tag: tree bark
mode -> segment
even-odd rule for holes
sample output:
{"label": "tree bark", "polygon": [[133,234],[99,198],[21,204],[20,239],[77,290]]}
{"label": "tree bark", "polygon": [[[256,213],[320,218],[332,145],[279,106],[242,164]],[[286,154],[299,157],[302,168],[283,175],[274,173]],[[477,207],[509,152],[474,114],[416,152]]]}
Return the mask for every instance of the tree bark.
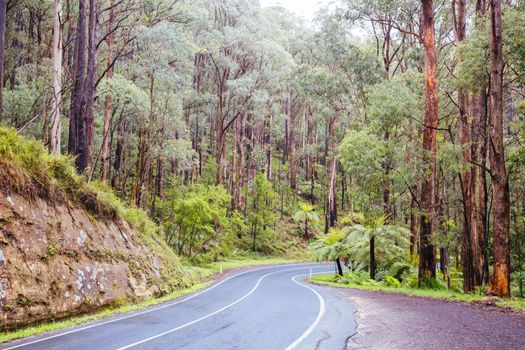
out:
{"label": "tree bark", "polygon": [[424,213],[421,217],[420,224],[420,247],[419,270],[418,278],[420,287],[425,280],[434,279],[436,275],[435,266],[435,251],[433,246],[430,241],[433,230],[433,225],[435,198],[436,152],[436,130],[438,126],[438,92],[436,74],[436,56],[434,32],[434,25],[433,4],[433,0],[422,0],[423,7],[422,22],[422,38],[424,50],[426,92],[423,146],[425,153],[424,157],[429,167],[421,188],[421,208]]}
{"label": "tree bark", "polygon": [[3,84],[4,80],[5,50],[5,38],[6,26],[7,22],[6,20],[7,4],[8,0],[0,0],[0,123],[3,119]]}
{"label": "tree bark", "polygon": [[89,17],[88,52],[88,62],[85,82],[82,112],[78,130],[77,169],[82,173],[90,166],[91,160],[91,155],[94,132],[94,113],[95,91],[96,68],[97,64],[98,52],[96,38],[98,27],[98,5],[96,0],[90,0]]}
{"label": "tree bark", "polygon": [[336,258],[336,264],[339,276],[343,276],[343,272],[342,265],[340,259],[341,258]]}
{"label": "tree bark", "polygon": [[336,223],[337,219],[337,204],[336,195],[337,175],[336,138],[336,132],[335,128],[338,117],[338,111],[328,120],[328,147],[331,154],[332,159],[327,168],[327,174],[330,173],[330,178],[328,190],[328,203],[327,214],[329,222],[330,227],[334,227]]}
{"label": "tree bark", "polygon": [[370,279],[371,279],[375,280],[376,274],[376,266],[375,247],[375,237],[373,234],[370,238],[369,243],[370,267]]}
{"label": "tree bark", "polygon": [[491,50],[490,81],[490,116],[489,121],[490,155],[491,177],[493,189],[492,193],[493,209],[494,257],[493,273],[490,293],[502,297],[510,297],[510,256],[509,243],[510,239],[509,230],[510,223],[509,210],[509,187],[505,164],[505,155],[503,133],[503,70],[504,66],[503,53],[502,10],[501,0],[490,0],[490,21],[491,25],[490,38]]}
{"label": "tree bark", "polygon": [[73,70],[74,82],[71,98],[71,106],[69,128],[68,153],[77,156],[78,144],[78,131],[80,123],[82,119],[82,106],[84,91],[85,70],[86,58],[86,0],[79,0],[79,9],[75,41],[75,61]]}
{"label": "tree bark", "polygon": [[290,165],[289,166],[289,173],[290,187],[295,191],[297,184],[297,161],[295,158],[295,147],[296,149],[295,140],[295,127],[296,111],[295,100],[292,93],[290,93],[289,108],[289,121],[288,125],[289,129],[288,138],[288,157]]}
{"label": "tree bark", "polygon": [[[460,115],[460,141],[462,148],[462,164],[465,170],[461,172],[460,176],[462,197],[462,255],[463,277],[463,288],[465,292],[471,291],[481,284],[481,272],[479,262],[479,258],[481,254],[480,247],[480,238],[478,233],[476,193],[476,177],[469,168],[471,165],[473,155],[471,145],[473,140],[471,123],[468,111],[469,99],[466,89],[460,87],[458,90],[458,103]],[[466,0],[452,0],[452,13],[454,21],[454,30],[457,44],[463,42],[466,36],[466,20],[467,4]]]}
{"label": "tree bark", "polygon": [[115,150],[115,155],[113,165],[113,170],[114,168],[113,175],[111,181],[111,185],[113,189],[118,190],[120,186],[122,159],[124,151],[125,145],[124,146],[125,140],[125,118],[121,115],[118,121],[117,130],[117,140]]}
{"label": "tree bark", "polygon": [[[472,211],[472,215],[476,215],[478,226],[477,232],[480,237],[481,245],[481,253],[479,259],[479,264],[481,267],[481,276],[483,285],[489,283],[488,231],[487,222],[487,187],[486,180],[487,142],[488,96],[486,91],[487,87],[488,75],[476,90],[471,104],[473,118],[472,125],[472,143],[471,150],[473,166],[472,169],[472,190],[471,197],[472,209],[477,204],[477,209]],[[486,0],[477,0],[475,10],[475,25],[479,26],[482,22],[486,13]]]}
{"label": "tree bark", "polygon": [[307,178],[310,182],[310,193],[309,195],[311,203],[314,204],[315,200],[315,196],[314,192],[315,188],[315,159],[313,149],[314,145],[313,132],[313,114],[311,109],[309,106],[308,110],[307,121],[307,141],[308,147],[307,174]]}
{"label": "tree bark", "polygon": [[[56,155],[60,154],[61,140],[61,115],[60,111],[62,95],[62,84],[61,80],[62,64],[62,27],[61,23],[62,15],[62,0],[55,0],[54,5],[54,16],[53,39],[53,72],[52,83],[53,89],[52,108],[53,108],[51,128],[50,143],[51,153]],[[3,81],[0,77],[0,82],[4,82]]]}
{"label": "tree bark", "polygon": [[[418,217],[416,213],[418,208],[416,198],[412,196],[410,207],[410,234],[411,232],[410,239],[410,256],[413,257],[417,249],[417,245],[419,226],[419,222]],[[412,187],[413,196],[415,196],[417,190],[416,185]]]}
{"label": "tree bark", "polygon": [[[111,97],[109,93],[105,97],[104,118],[102,148],[102,156],[101,179],[103,181],[107,181],[109,174],[110,161],[109,136],[111,121]],[[107,71],[107,79],[112,79],[113,75],[113,67],[112,63],[113,55],[113,42],[114,38],[113,27],[113,23],[115,18],[114,7],[114,0],[110,0],[110,12],[107,27],[108,34],[107,41],[108,48]]]}

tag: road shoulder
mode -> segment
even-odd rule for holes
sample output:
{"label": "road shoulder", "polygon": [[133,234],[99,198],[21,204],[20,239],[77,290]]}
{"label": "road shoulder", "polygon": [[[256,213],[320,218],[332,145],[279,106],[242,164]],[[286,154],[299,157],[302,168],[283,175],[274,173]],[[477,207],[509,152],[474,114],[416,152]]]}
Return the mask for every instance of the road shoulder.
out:
{"label": "road shoulder", "polygon": [[357,308],[357,333],[347,341],[347,349],[445,349],[476,349],[483,350],[512,349],[523,350],[525,342],[525,316],[521,312],[473,303],[468,303],[370,291],[348,288],[326,287],[337,289],[346,295],[348,301]]}

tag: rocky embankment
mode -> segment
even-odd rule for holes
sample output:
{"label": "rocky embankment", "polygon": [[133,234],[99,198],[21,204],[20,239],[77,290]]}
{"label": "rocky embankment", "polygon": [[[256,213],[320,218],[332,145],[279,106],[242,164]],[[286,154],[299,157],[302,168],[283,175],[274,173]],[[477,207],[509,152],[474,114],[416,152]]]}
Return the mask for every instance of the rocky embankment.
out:
{"label": "rocky embankment", "polygon": [[106,306],[162,294],[184,283],[182,268],[179,277],[170,265],[171,273],[167,273],[162,253],[171,255],[169,251],[159,253],[160,245],[156,248],[144,243],[126,221],[121,219],[97,220],[86,210],[68,203],[52,205],[41,199],[30,201],[18,194],[0,193],[0,312],[3,329],[44,319],[63,317]]}

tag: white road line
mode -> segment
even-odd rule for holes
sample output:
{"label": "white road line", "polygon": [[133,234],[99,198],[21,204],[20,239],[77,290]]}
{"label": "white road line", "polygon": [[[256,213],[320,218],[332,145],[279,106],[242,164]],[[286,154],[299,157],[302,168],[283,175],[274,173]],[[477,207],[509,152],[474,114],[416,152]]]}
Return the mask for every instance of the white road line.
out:
{"label": "white road line", "polygon": [[[276,266],[272,266],[250,270],[245,271],[227,278],[198,293],[193,294],[188,297],[178,301],[151,308],[150,309],[130,314],[98,323],[64,332],[47,337],[28,342],[23,343],[6,348],[3,350],[10,350],[19,348],[41,342],[78,332],[100,326],[145,314],[155,311],[173,306],[190,300],[200,295],[207,293],[220,285],[232,279],[245,274],[284,266],[282,265],[278,265]],[[311,263],[307,263],[304,265],[312,265]]]}
{"label": "white road line", "polygon": [[[305,332],[284,350],[291,350],[295,348],[310,335],[313,331],[318,325],[325,312],[325,302],[323,297],[314,289],[306,285],[296,281],[296,278],[302,276],[307,276],[307,274],[303,274],[301,275],[297,275],[292,277],[293,282],[310,290],[317,295],[320,305],[318,314],[315,320]],[[320,274],[325,274],[328,272],[323,272],[319,273],[314,273],[315,275]]]}
{"label": "white road line", "polygon": [[[297,268],[285,269],[268,273],[260,277],[254,287],[247,293],[240,298],[233,302],[213,312],[192,321],[179,326],[169,330],[133,343],[117,349],[115,350],[125,350],[147,342],[156,339],[192,325],[209,318],[215,315],[232,307],[248,297],[255,292],[264,278],[271,275],[283,272],[298,270],[308,268],[306,267],[299,267]],[[324,299],[323,301],[323,314],[324,312]],[[311,288],[304,286],[307,288],[311,289]],[[314,291],[316,294],[318,293]]]}

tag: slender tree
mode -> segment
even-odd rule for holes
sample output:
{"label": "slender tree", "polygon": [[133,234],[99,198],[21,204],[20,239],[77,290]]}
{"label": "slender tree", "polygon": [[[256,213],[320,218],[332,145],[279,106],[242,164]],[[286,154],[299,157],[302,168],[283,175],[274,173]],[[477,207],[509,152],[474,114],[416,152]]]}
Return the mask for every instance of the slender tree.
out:
{"label": "slender tree", "polygon": [[[101,178],[103,181],[107,181],[109,176],[110,160],[110,150],[109,145],[110,137],[111,111],[111,95],[107,94],[105,97],[104,108],[104,117],[102,147],[102,157]],[[115,9],[114,0],[110,0],[110,12],[107,24],[107,30],[108,34],[107,39],[108,50],[107,67],[107,79],[111,79],[113,76],[113,45],[114,35],[113,24],[115,20]]]}
{"label": "slender tree", "polygon": [[505,157],[503,127],[503,70],[504,66],[503,53],[502,7],[501,0],[490,0],[490,45],[491,49],[490,80],[490,113],[489,124],[491,177],[493,189],[492,193],[493,211],[494,255],[493,273],[490,292],[501,297],[510,297],[510,251],[509,247],[510,235],[509,230],[510,222],[509,199],[509,187],[505,164]]}
{"label": "slender tree", "polygon": [[54,16],[53,39],[53,75],[52,80],[53,90],[52,105],[53,111],[52,116],[50,141],[51,151],[54,154],[59,154],[61,145],[61,114],[60,112],[62,96],[62,83],[61,79],[62,63],[62,26],[61,22],[62,16],[62,0],[55,0],[54,5]]}
{"label": "slender tree", "polygon": [[421,285],[425,279],[431,279],[435,278],[435,249],[430,240],[431,235],[433,231],[433,224],[435,200],[436,153],[436,133],[438,125],[438,92],[436,74],[436,54],[434,32],[434,25],[433,0],[422,0],[423,9],[422,14],[422,40],[424,51],[425,73],[425,110],[423,144],[423,148],[425,152],[424,157],[429,167],[422,184],[421,193],[421,208],[424,212],[420,221],[420,246],[419,269],[419,284]]}
{"label": "slender tree", "polygon": [[6,20],[7,4],[8,0],[0,0],[0,123],[3,119],[3,88],[4,82],[5,48],[5,38],[6,24],[7,24]]}
{"label": "slender tree", "polygon": [[91,154],[93,141],[94,125],[95,82],[98,57],[97,41],[96,38],[98,27],[98,6],[96,0],[89,0],[89,20],[88,43],[88,61],[85,81],[85,85],[83,89],[83,97],[81,118],[78,124],[78,130],[77,167],[80,172],[84,172],[90,165],[91,161]]}
{"label": "slender tree", "polygon": [[[78,139],[79,125],[81,125],[82,119],[82,107],[84,91],[85,70],[86,58],[86,0],[79,0],[78,5],[78,17],[75,40],[75,58],[73,70],[73,90],[71,96],[71,105],[69,129],[68,153],[78,156]],[[80,170],[78,158],[77,159],[77,169]]]}

